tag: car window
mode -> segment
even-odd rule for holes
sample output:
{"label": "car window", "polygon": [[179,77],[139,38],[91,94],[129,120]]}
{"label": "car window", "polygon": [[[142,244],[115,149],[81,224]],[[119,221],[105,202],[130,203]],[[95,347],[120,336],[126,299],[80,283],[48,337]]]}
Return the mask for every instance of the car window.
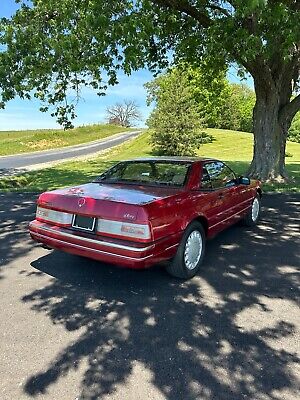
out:
{"label": "car window", "polygon": [[116,183],[123,183],[157,185],[178,186],[182,186],[185,184],[190,168],[191,162],[171,161],[153,161],[134,161],[122,162],[113,167],[109,170],[105,172],[95,180],[95,182]]}
{"label": "car window", "polygon": [[212,189],[212,185],[210,177],[208,172],[206,168],[204,167],[203,167],[201,183],[201,188],[204,189]]}
{"label": "car window", "polygon": [[205,164],[205,167],[208,173],[212,183],[212,187],[215,189],[234,186],[236,183],[236,177],[232,170],[223,163],[219,161],[216,161]]}
{"label": "car window", "polygon": [[145,181],[149,181],[154,178],[153,177],[154,173],[153,168],[151,168],[151,164],[149,163],[128,163],[126,167],[123,171],[122,176],[121,174],[122,179],[131,180]]}
{"label": "car window", "polygon": [[170,182],[176,185],[183,185],[186,179],[188,165],[179,164],[159,163],[155,163],[156,175],[157,179],[162,182]]}

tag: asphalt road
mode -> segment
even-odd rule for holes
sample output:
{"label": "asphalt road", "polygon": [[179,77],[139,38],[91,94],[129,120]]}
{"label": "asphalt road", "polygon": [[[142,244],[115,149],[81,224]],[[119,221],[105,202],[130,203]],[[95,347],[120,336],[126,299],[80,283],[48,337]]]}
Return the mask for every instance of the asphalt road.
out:
{"label": "asphalt road", "polygon": [[300,377],[299,252],[300,248],[299,227],[300,196],[294,195],[265,195],[262,221],[253,229],[236,225],[209,242],[202,273],[186,283],[169,277],[161,266],[142,272],[126,270],[55,251],[49,252],[34,244],[28,236],[27,225],[34,215],[34,196],[26,194],[0,194],[0,289],[1,299],[0,322],[0,399],[91,400],[163,400],[296,400],[300,398]]}
{"label": "asphalt road", "polygon": [[16,155],[0,157],[0,170],[11,170],[19,168],[24,168],[39,164],[50,162],[65,160],[75,157],[92,154],[115,146],[120,144],[131,138],[135,137],[142,132],[140,131],[135,131],[131,132],[125,132],[108,138],[104,140],[96,141],[79,145],[56,149],[38,152]]}

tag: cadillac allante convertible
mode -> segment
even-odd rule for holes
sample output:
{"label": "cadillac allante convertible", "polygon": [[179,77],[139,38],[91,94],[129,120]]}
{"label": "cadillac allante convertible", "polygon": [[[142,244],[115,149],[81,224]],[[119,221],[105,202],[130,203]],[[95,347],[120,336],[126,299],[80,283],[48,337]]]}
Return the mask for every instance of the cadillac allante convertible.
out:
{"label": "cadillac allante convertible", "polygon": [[97,260],[131,268],[142,269],[163,261],[167,261],[166,266],[169,273],[177,278],[189,279],[197,273],[204,257],[206,240],[211,238],[224,229],[242,219],[249,226],[255,225],[259,218],[262,193],[259,182],[245,177],[239,177],[224,163],[218,160],[206,158],[190,158],[162,157],[139,159],[119,162],[90,183],[74,187],[46,192],[40,195],[37,204],[36,219],[30,223],[29,227],[32,238],[46,247],[60,250]]}

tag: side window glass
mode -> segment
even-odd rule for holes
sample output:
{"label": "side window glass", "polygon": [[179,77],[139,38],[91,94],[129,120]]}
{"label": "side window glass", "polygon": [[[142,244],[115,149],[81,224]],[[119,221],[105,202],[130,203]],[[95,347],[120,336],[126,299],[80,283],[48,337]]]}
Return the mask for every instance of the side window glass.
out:
{"label": "side window glass", "polygon": [[203,167],[201,183],[201,188],[204,189],[212,189],[212,185],[210,177],[208,172],[206,168],[204,167]]}
{"label": "side window glass", "polygon": [[236,183],[236,179],[235,175],[224,163],[217,161],[214,162],[206,164],[206,168],[211,179],[213,188],[216,189],[234,186]]}

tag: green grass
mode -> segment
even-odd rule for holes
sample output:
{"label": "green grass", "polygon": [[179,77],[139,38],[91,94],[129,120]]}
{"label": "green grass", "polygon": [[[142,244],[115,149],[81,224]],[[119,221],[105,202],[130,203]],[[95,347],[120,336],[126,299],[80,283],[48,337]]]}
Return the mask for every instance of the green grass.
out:
{"label": "green grass", "polygon": [[75,145],[105,138],[109,136],[117,133],[132,130],[123,127],[105,124],[101,125],[94,125],[84,126],[65,131],[63,130],[46,130],[10,131],[8,132],[0,131],[0,156],[45,150],[67,146]]}
{"label": "green grass", "polygon": [[[227,162],[237,173],[242,175],[246,173],[252,158],[253,144],[253,134],[249,133],[226,130],[212,129],[208,129],[207,132],[214,136],[216,140],[211,143],[203,145],[198,154],[201,156],[210,156]],[[289,176],[295,179],[289,183],[285,184],[274,183],[270,184],[264,184],[264,191],[277,192],[300,192],[300,144],[293,142],[287,142],[287,148],[286,150],[289,157],[286,157],[286,166],[289,173]]]}
{"label": "green grass", "polygon": [[[26,173],[19,176],[0,180],[0,189],[11,190],[22,190],[38,192],[59,187],[81,184],[89,181],[119,160],[152,155],[151,147],[149,143],[149,132],[145,132],[137,138],[131,141],[125,143],[98,157],[85,161],[77,161],[67,162],[48,169]],[[241,175],[245,173],[252,157],[252,145],[253,135],[248,133],[210,129],[209,133],[213,135],[216,141],[202,146],[198,153],[201,156],[207,156],[220,159],[226,161],[237,173]],[[287,150],[291,157],[287,157],[287,168],[291,176],[295,178],[294,182],[285,185],[275,184],[264,185],[264,191],[285,192],[300,192],[300,144],[288,142],[287,146]]]}

